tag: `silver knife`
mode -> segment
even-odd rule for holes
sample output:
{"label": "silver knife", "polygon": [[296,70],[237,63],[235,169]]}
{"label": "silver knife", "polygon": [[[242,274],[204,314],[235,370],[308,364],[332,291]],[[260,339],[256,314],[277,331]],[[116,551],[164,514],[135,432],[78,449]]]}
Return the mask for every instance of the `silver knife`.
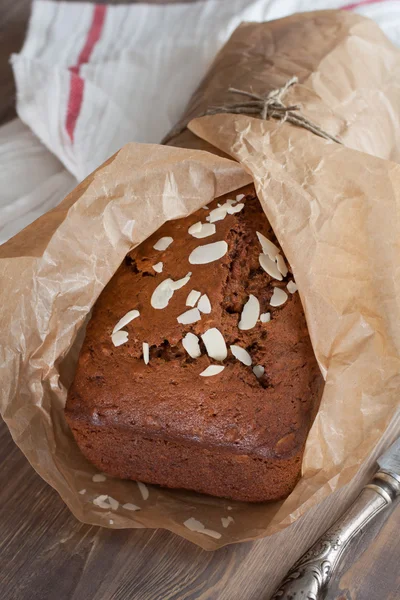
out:
{"label": "silver knife", "polygon": [[379,468],[370,483],[365,486],[355,501],[344,515],[336,521],[302,557],[296,562],[270,600],[322,600],[325,596],[329,582],[334,574],[343,555],[352,539],[371,521],[383,510],[393,503],[396,497],[400,495],[400,437],[377,461]]}

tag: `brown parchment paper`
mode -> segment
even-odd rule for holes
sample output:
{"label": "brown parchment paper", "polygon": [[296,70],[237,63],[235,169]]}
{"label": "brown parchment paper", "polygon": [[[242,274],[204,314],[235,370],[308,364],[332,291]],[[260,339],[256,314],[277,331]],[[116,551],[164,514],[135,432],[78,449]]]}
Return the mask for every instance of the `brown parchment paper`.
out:
{"label": "brown parchment paper", "polygon": [[[399,129],[394,104],[399,93],[394,67],[399,65],[399,55],[373,23],[351,14],[328,11],[295,16],[271,23],[242,25],[219,56],[194,99],[185,118],[194,117],[216,97],[224,101],[227,84],[263,92],[280,85],[294,74],[303,82],[292,91],[290,101],[300,96],[308,116],[346,141],[346,146],[335,145],[291,125],[260,121],[246,116],[219,115],[190,121],[191,131],[172,138],[171,143],[212,149],[235,158],[240,164],[208,152],[152,145],[129,144],[85,180],[58,206],[0,248],[0,337],[0,410],[15,440],[39,474],[57,490],[76,517],[88,523],[112,527],[164,527],[210,550],[228,543],[269,535],[287,526],[317,502],[346,483],[369,461],[376,445],[385,446],[400,430],[400,419],[394,419],[399,383],[399,235],[400,167],[386,158],[397,159]],[[251,505],[149,486],[149,499],[143,499],[136,483],[110,479],[93,484],[94,468],[82,457],[64,421],[63,408],[90,308],[128,251],[169,220],[185,216],[216,197],[248,183],[253,178],[263,207],[293,268],[303,302],[316,355],[327,382],[321,408],[309,436],[300,483],[285,502]],[[103,510],[92,503],[101,493],[140,507],[140,511]],[[219,540],[187,529],[182,523],[193,516],[207,528],[221,535]],[[221,517],[234,516],[234,522],[226,529],[221,526]],[[370,77],[361,74],[363,63],[369,61]]]}

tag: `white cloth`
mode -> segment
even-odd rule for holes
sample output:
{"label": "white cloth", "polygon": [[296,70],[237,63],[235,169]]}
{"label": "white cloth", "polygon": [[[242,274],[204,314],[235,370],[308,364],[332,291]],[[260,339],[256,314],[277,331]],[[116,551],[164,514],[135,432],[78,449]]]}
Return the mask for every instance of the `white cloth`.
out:
{"label": "white cloth", "polygon": [[[192,3],[161,5],[102,5],[35,0],[28,32],[22,51],[11,58],[17,87],[17,111],[20,118],[34,133],[38,139],[19,123],[0,129],[0,153],[7,166],[0,178],[6,193],[0,200],[0,244],[60,201],[67,190],[93,170],[126,142],[159,142],[164,135],[174,125],[217,52],[240,22],[276,19],[298,11],[343,7],[347,0],[209,0]],[[375,2],[364,0],[356,7],[357,11],[376,20],[392,40],[400,46],[400,2],[395,0]]]}

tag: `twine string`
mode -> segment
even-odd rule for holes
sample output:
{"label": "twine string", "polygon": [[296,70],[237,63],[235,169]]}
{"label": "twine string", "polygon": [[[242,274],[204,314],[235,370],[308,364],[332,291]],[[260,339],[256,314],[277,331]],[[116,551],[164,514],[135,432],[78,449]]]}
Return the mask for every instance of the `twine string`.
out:
{"label": "twine string", "polygon": [[[284,105],[283,98],[289,89],[298,82],[298,78],[294,75],[280,88],[273,90],[264,96],[235,88],[229,88],[228,91],[234,94],[242,96],[250,100],[219,106],[211,107],[200,116],[214,115],[223,113],[255,115],[260,117],[264,120],[272,119],[277,119],[283,122],[286,121],[296,126],[301,127],[325,139],[328,139],[340,144],[342,143],[338,138],[330,134],[298,112],[302,108],[298,105]],[[171,132],[167,138],[163,140],[163,144],[182,132],[187,128],[188,121]]]}

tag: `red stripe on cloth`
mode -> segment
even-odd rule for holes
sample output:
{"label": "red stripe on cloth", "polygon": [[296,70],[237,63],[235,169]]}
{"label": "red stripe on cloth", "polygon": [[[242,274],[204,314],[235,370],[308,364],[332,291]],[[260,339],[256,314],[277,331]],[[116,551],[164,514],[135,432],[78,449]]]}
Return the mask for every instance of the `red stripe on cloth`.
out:
{"label": "red stripe on cloth", "polygon": [[76,125],[80,112],[82,104],[84,91],[84,80],[79,74],[81,65],[88,63],[92,54],[94,47],[99,40],[103,29],[107,7],[106,5],[94,5],[92,20],[84,45],[79,55],[76,65],[69,68],[71,73],[70,78],[70,86],[65,127],[71,142],[74,142],[74,133]]}
{"label": "red stripe on cloth", "polygon": [[341,7],[342,10],[352,10],[360,6],[365,5],[384,2],[387,0],[360,0],[357,2],[355,2]]}

